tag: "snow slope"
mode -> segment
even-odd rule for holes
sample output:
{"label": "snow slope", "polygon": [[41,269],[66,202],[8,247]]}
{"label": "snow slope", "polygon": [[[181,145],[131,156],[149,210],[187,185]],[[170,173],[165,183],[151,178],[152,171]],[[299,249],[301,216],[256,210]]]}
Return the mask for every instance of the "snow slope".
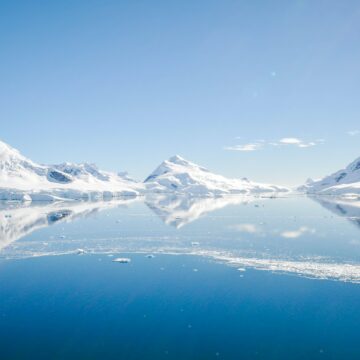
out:
{"label": "snow slope", "polygon": [[75,164],[67,163],[51,166],[40,165],[23,156],[15,149],[0,141],[0,200],[46,200],[69,199],[83,199],[104,198],[127,195],[137,195],[142,188],[142,185],[135,182],[124,176],[99,170],[95,165],[87,164]]}
{"label": "snow slope", "polygon": [[350,164],[344,169],[340,170],[335,173],[318,180],[308,180],[306,184],[298,189],[310,194],[335,195],[348,196],[353,196],[358,197],[360,194],[360,158],[358,158]]}
{"label": "snow slope", "polygon": [[196,195],[240,194],[263,193],[267,193],[288,192],[287,188],[278,186],[258,183],[253,182],[246,179],[229,179],[219,175],[215,174],[204,168],[184,159],[177,155],[165,161],[149,176],[145,180],[144,182],[148,191],[165,193],[172,192]]}

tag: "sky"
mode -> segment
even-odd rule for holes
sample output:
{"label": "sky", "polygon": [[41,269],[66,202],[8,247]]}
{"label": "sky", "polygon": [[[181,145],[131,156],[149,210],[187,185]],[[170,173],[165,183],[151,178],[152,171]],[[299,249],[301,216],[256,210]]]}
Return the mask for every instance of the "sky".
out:
{"label": "sky", "polygon": [[227,177],[247,177],[252,180],[288,185],[302,184],[308,177],[317,178],[342,168],[360,155],[360,2],[356,0],[306,0],[302,1],[274,0],[197,0],[165,1],[104,0],[22,1],[0,0],[0,139],[20,150],[23,154],[40,163],[79,162],[93,162],[105,170],[125,171],[141,181],[163,160],[177,154]]}

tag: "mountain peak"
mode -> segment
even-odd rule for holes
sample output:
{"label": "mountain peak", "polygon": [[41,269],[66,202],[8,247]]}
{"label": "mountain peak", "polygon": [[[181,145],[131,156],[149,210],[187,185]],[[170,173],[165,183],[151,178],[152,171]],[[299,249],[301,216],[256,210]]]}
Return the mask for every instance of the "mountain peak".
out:
{"label": "mountain peak", "polygon": [[178,155],[174,155],[160,165],[160,167],[164,168],[173,167],[172,165],[183,167],[191,169],[197,169],[205,172],[209,172],[207,169],[192,162]]}
{"label": "mountain peak", "polygon": [[10,146],[6,143],[0,140],[0,160],[5,160],[9,158],[11,155],[12,157],[15,155],[19,156],[20,155],[18,151]]}
{"label": "mountain peak", "polygon": [[284,188],[265,184],[254,183],[246,179],[241,180],[237,179],[229,179],[221,175],[215,174],[204,168],[183,158],[176,154],[160,164],[144,181],[149,191],[158,192],[175,192],[184,194],[207,195],[234,194],[247,194],[253,192],[283,192],[288,190]]}
{"label": "mountain peak", "polygon": [[16,149],[4,142],[0,140],[0,161],[3,165],[4,166],[8,166],[12,164],[19,163],[28,164],[26,165],[31,167],[35,165],[32,161],[24,156]]}
{"label": "mountain peak", "polygon": [[137,195],[141,187],[126,177],[121,177],[113,173],[99,170],[94,164],[85,163],[81,164],[65,163],[57,165],[40,165],[23,156],[19,151],[13,148],[0,140],[0,198],[6,200],[40,200],[97,198],[113,196],[128,195]]}
{"label": "mountain peak", "polygon": [[171,157],[166,161],[176,164],[180,164],[182,165],[190,163],[190,162],[185,159],[179,155],[175,155]]}

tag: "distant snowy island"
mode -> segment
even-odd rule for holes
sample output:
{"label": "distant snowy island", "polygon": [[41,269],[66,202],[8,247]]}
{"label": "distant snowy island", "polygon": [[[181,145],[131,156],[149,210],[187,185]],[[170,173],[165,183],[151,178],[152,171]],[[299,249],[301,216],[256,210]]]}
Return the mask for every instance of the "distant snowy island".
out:
{"label": "distant snowy island", "polygon": [[304,192],[308,194],[321,195],[328,195],[346,197],[351,197],[358,198],[360,195],[360,158],[358,158],[351,163],[344,169],[338,171],[330,175],[320,179],[316,180],[309,179],[305,185],[301,186],[298,190]]}
{"label": "distant snowy island", "polygon": [[[125,196],[134,196],[155,193],[170,193],[197,196],[214,196],[239,194],[243,195],[266,194],[273,196],[290,192],[289,187],[266,184],[251,181],[246,178],[240,179],[230,179],[212,172],[177,155],[170,158],[162,163],[142,182],[136,181],[121,173],[116,173],[100,170],[96,165],[86,163],[76,164],[67,162],[55,165],[41,165],[23,156],[19,151],[0,141],[0,200],[35,201],[80,200],[99,200]],[[325,194],[347,196],[360,196],[360,158],[344,169],[320,180],[310,180],[304,185],[296,190],[308,194]]]}

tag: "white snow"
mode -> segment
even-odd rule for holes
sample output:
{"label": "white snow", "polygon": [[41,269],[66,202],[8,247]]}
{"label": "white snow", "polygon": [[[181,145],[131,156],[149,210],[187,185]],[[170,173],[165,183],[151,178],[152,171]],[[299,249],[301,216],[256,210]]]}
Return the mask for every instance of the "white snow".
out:
{"label": "white snow", "polygon": [[296,274],[300,276],[319,279],[337,280],[347,282],[360,283],[360,265],[356,264],[348,263],[320,262],[316,259],[309,259],[305,261],[287,260],[283,259],[239,257],[231,254],[217,254],[214,252],[210,252],[206,254],[206,251],[203,255],[208,255],[216,259],[237,267],[251,268],[268,271],[284,273]]}
{"label": "white snow", "polygon": [[180,193],[185,193],[189,195],[200,195],[210,196],[226,194],[275,193],[288,191],[286,187],[256,183],[245,179],[228,179],[222,176],[212,173],[206,169],[184,159],[179,156],[175,156],[164,162],[142,183],[137,182],[129,178],[126,173],[115,173],[99,170],[94,164],[84,163],[80,164],[66,163],[55,165],[40,165],[25,157],[15,149],[0,141],[0,200],[35,201],[49,201],[69,199],[84,200],[99,200],[122,196],[132,196],[141,194],[145,192]]}
{"label": "white snow", "polygon": [[215,174],[204,168],[184,159],[177,155],[165,161],[149,176],[145,180],[144,182],[148,191],[161,193],[172,192],[195,195],[203,195],[207,196],[211,195],[230,194],[270,193],[287,192],[287,188],[279,186],[257,183],[244,179],[229,179],[219,175]]}
{"label": "white snow", "polygon": [[99,170],[95,165],[86,163],[82,164],[76,164],[66,163],[58,165],[45,166],[37,164],[29,159],[20,154],[17,150],[0,141],[0,200],[16,200],[25,201],[29,200],[38,201],[46,201],[66,199],[101,199],[129,195],[138,195],[143,187],[142,184],[137,183],[125,176]]}
{"label": "white snow", "polygon": [[330,175],[318,180],[313,180],[309,179],[306,183],[298,189],[309,194],[334,195],[338,195],[352,197],[358,197],[360,194],[360,158],[358,158],[350,164],[344,169],[338,171]]}

